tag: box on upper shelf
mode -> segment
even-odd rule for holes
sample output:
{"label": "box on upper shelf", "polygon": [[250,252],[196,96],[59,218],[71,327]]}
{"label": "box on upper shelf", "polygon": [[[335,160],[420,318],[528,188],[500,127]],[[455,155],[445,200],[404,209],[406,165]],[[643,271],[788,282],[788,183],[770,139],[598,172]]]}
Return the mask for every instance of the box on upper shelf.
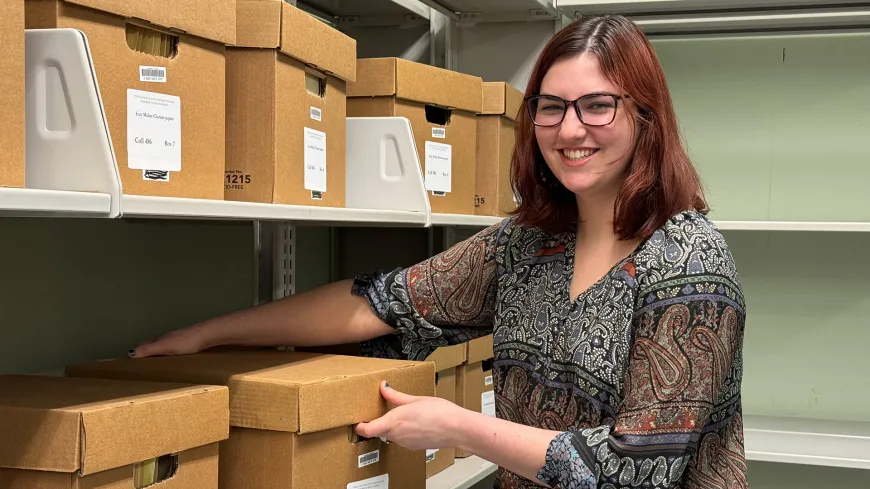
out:
{"label": "box on upper shelf", "polygon": [[0,79],[0,111],[3,115],[3,122],[0,126],[0,145],[4,154],[0,158],[0,187],[14,187],[19,188],[25,186],[25,53],[24,26],[24,0],[5,0],[0,5],[0,68],[4,76]]}
{"label": "box on upper shelf", "polygon": [[356,83],[348,84],[348,117],[407,117],[411,123],[433,213],[474,214],[475,165],[477,137],[476,115],[482,110],[482,80],[477,77],[396,58],[359,59]]}
{"label": "box on upper shelf", "polygon": [[237,4],[237,43],[227,51],[227,156],[225,182],[225,199],[230,200],[285,204],[344,207],[346,176],[346,86],[356,78],[356,41],[282,0],[239,0]]}
{"label": "box on upper shelf", "polygon": [[120,488],[142,487],[162,482],[161,487],[176,489],[217,489],[219,472],[219,443],[229,436],[229,396],[227,387],[41,376],[0,375],[0,481],[3,489],[46,488],[61,489]]}
{"label": "box on upper shelf", "polygon": [[[467,358],[466,363],[458,368],[457,377],[457,404],[466,409],[496,417],[493,375],[492,369],[493,359],[493,335],[487,335],[467,343]],[[463,459],[473,454],[457,449],[456,456]]]}
{"label": "box on upper shelf", "polygon": [[183,356],[120,360],[67,367],[67,375],[137,380],[174,381],[228,385],[230,393],[230,437],[221,444],[220,489],[280,489],[341,488],[364,481],[372,487],[388,478],[390,487],[425,489],[425,451],[408,451],[397,445],[376,439],[359,439],[352,430],[356,424],[373,420],[387,413],[388,407],[378,390],[381,380],[410,395],[434,395],[434,367],[428,363],[276,351],[227,351]]}
{"label": "box on upper shelf", "polygon": [[477,159],[475,209],[477,215],[505,217],[508,212],[516,208],[516,202],[510,179],[511,160],[516,140],[515,129],[516,121],[523,104],[523,93],[508,84],[501,82],[484,82],[483,87],[483,111],[477,118]]}
{"label": "box on upper shelf", "polygon": [[235,42],[235,0],[158,0],[122,2],[115,0],[26,0],[26,28],[72,28],[81,30],[87,37],[125,194],[223,200],[223,182],[225,163],[225,45]]}

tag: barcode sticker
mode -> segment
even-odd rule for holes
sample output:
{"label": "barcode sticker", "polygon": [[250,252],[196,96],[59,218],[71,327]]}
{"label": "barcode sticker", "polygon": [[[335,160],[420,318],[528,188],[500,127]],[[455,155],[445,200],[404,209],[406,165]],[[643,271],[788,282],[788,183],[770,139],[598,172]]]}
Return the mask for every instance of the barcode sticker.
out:
{"label": "barcode sticker", "polygon": [[493,376],[491,375],[485,377],[485,385],[488,386],[492,385],[493,383]]}
{"label": "barcode sticker", "polygon": [[432,129],[432,137],[442,139],[446,138],[446,128],[442,128],[434,127]]}
{"label": "barcode sticker", "polygon": [[316,107],[311,106],[310,109],[310,118],[316,121],[322,121],[322,110]]}
{"label": "barcode sticker", "polygon": [[364,454],[358,457],[358,469],[369,465],[372,465],[379,462],[379,450],[375,450],[375,451]]}
{"label": "barcode sticker", "polygon": [[440,450],[436,449],[427,449],[426,452],[426,462],[428,463],[434,460],[437,452]]}
{"label": "barcode sticker", "polygon": [[449,193],[452,189],[452,180],[451,176],[452,166],[452,145],[427,141],[425,143],[425,187],[428,191]]}
{"label": "barcode sticker", "polygon": [[167,74],[166,72],[166,68],[162,67],[146,66],[139,66],[140,74],[140,82],[151,82],[166,83]]}
{"label": "barcode sticker", "polygon": [[389,474],[385,474],[380,476],[348,484],[347,489],[389,489]]}
{"label": "barcode sticker", "polygon": [[494,391],[488,391],[481,394],[481,403],[482,407],[481,412],[486,415],[494,417],[496,416],[495,400],[495,396]]}

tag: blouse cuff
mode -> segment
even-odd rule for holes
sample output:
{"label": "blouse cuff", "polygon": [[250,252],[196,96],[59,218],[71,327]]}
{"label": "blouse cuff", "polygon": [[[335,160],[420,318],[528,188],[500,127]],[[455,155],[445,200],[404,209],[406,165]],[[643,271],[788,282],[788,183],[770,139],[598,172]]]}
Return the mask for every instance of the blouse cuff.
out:
{"label": "blouse cuff", "polygon": [[381,273],[356,276],[353,282],[351,293],[354,295],[366,298],[373,312],[384,322],[392,326],[389,304],[388,289],[388,280],[395,272],[389,273]]}
{"label": "blouse cuff", "polygon": [[565,432],[556,436],[551,442],[547,451],[545,465],[537,475],[538,480],[552,487],[558,487],[562,489],[595,489],[597,485],[595,476],[583,461],[575,444],[576,440],[570,432]]}

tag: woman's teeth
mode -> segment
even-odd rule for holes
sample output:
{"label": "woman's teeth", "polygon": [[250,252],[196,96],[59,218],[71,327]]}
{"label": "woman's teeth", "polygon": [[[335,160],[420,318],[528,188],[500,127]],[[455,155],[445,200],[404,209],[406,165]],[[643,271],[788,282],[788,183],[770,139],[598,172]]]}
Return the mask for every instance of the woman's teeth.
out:
{"label": "woman's teeth", "polygon": [[597,150],[591,149],[584,149],[580,150],[562,150],[563,154],[570,160],[581,160],[590,156]]}

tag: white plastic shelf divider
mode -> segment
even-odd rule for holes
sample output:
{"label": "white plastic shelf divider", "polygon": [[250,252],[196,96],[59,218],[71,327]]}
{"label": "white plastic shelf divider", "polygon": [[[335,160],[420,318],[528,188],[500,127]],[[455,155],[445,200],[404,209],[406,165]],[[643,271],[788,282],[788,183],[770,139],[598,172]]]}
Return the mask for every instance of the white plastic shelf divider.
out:
{"label": "white plastic shelf divider", "polygon": [[559,13],[552,0],[420,0],[437,11],[446,15],[463,24],[469,24],[487,22],[519,22],[543,20],[555,20],[559,18]]}
{"label": "white plastic shelf divider", "polygon": [[870,469],[870,423],[756,416],[746,415],[744,419],[744,431],[746,456],[749,460],[846,468]]}
{"label": "white plastic shelf divider", "polygon": [[108,217],[117,217],[120,213],[121,184],[86,35],[76,29],[54,29],[50,30],[27,30],[25,35],[26,55],[26,192],[5,192],[4,202],[30,203],[36,212],[50,211],[61,213],[104,214]]}
{"label": "white plastic shelf divider", "polygon": [[480,458],[475,456],[464,458],[456,459],[454,465],[435,475],[427,480],[427,489],[467,489],[496,472],[497,466]]}
{"label": "white plastic shelf divider", "polygon": [[110,213],[111,201],[111,196],[107,194],[82,192],[29,189],[0,188],[0,215],[7,217],[108,217]]}
{"label": "white plastic shelf divider", "polygon": [[719,230],[768,231],[784,231],[807,232],[870,232],[870,222],[809,222],[787,221],[713,221]]}
{"label": "white plastic shelf divider", "polygon": [[434,213],[431,217],[431,226],[451,226],[474,227],[479,227],[484,228],[500,222],[505,218],[496,217],[471,215],[451,214],[444,214]]}

